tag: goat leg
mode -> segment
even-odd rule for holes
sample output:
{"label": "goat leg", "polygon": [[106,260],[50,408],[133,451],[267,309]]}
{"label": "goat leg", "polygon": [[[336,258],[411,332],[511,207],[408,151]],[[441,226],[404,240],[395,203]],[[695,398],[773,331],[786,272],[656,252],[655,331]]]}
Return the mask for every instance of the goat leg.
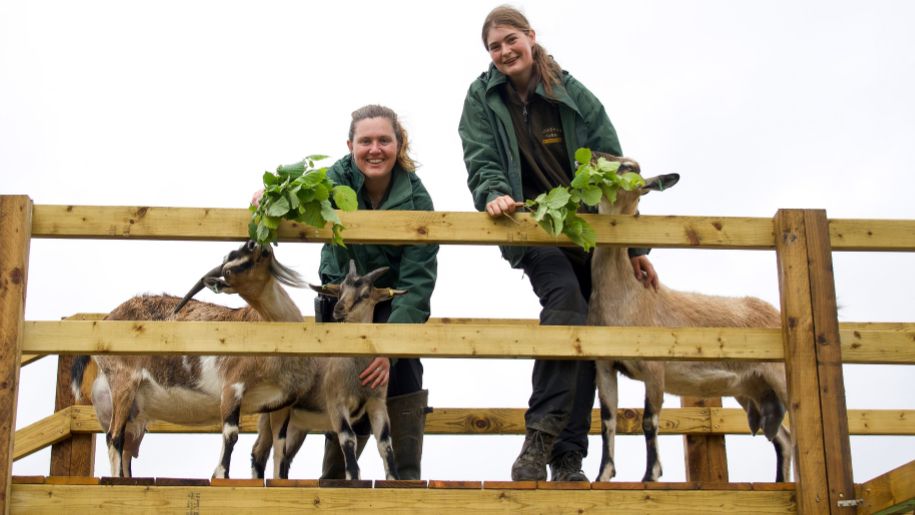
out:
{"label": "goat leg", "polygon": [[616,419],[618,403],[618,380],[617,373],[610,361],[598,361],[596,365],[598,394],[600,403],[602,447],[601,461],[597,481],[610,481],[615,475],[614,455],[615,451]]}
{"label": "goat leg", "polygon": [[340,408],[335,414],[331,414],[331,421],[338,439],[344,459],[345,467],[345,475],[347,480],[356,480],[360,479],[360,474],[356,449],[357,445],[357,440],[355,432],[349,419],[349,414]]}
{"label": "goat leg", "polygon": [[219,463],[216,468],[213,474],[213,478],[228,478],[229,474],[231,459],[231,455],[238,438],[241,404],[241,400],[244,393],[244,387],[239,384],[229,384],[224,387],[221,401],[222,427],[223,445]]}
{"label": "goat leg", "polygon": [[[251,455],[251,477],[255,479],[263,479],[265,476],[265,468],[274,439],[272,434],[270,416],[269,414],[260,414],[258,420],[258,431],[256,440],[252,448]],[[274,474],[274,478],[279,477]]]}
{"label": "goat leg", "polygon": [[642,425],[646,443],[646,471],[642,481],[647,482],[656,481],[663,473],[659,453],[658,443],[659,419],[663,403],[664,383],[664,373],[663,364],[651,363],[647,365],[650,370],[652,380],[646,381],[645,386],[646,391]]}
{"label": "goat leg", "polygon": [[385,400],[380,398],[370,398],[366,404],[366,412],[369,417],[370,423],[385,470],[386,479],[391,480],[395,480],[399,479],[393,448],[390,420],[388,414]]}

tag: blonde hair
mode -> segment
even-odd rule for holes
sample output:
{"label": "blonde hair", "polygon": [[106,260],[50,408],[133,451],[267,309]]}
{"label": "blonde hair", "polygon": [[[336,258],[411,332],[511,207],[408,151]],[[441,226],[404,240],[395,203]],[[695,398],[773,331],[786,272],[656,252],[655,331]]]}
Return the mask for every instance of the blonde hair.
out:
{"label": "blonde hair", "polygon": [[[529,21],[517,8],[507,5],[502,5],[495,8],[487,15],[482,28],[482,38],[484,46],[488,51],[488,33],[492,27],[497,25],[513,27],[526,35],[530,36],[532,31]],[[553,96],[553,86],[561,83],[561,69],[552,56],[548,54],[544,47],[535,42],[532,47],[532,57],[535,69],[539,74],[547,95]]]}
{"label": "blonde hair", "polygon": [[352,120],[350,126],[348,140],[352,141],[354,137],[356,123],[365,119],[382,117],[388,119],[393,127],[398,146],[397,163],[400,167],[409,172],[413,172],[416,168],[416,164],[409,155],[409,141],[407,132],[400,123],[397,114],[391,109],[384,106],[371,104],[359,108],[352,113]]}

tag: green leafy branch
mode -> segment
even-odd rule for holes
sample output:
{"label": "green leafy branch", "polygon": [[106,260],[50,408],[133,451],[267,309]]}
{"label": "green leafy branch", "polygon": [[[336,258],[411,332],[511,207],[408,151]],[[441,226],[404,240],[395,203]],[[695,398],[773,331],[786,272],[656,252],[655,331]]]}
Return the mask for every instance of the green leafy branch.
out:
{"label": "green leafy branch", "polygon": [[250,206],[251,220],[249,224],[249,237],[263,245],[277,242],[278,237],[277,230],[282,220],[301,222],[322,229],[328,222],[332,223],[332,242],[337,245],[344,246],[342,232],[344,228],[330,200],[332,198],[337,207],[345,211],[354,211],[357,207],[356,192],[348,186],[334,184],[327,176],[327,167],[315,168],[314,162],[328,158],[322,155],[310,155],[298,163],[279,166],[275,173],[267,171],[263,175],[264,191],[257,206]]}
{"label": "green leafy branch", "polygon": [[591,226],[577,214],[583,203],[588,206],[595,206],[599,204],[602,197],[606,197],[611,204],[615,202],[619,190],[631,191],[643,185],[644,181],[638,173],[629,172],[618,174],[620,163],[601,156],[594,159],[591,150],[587,148],[579,148],[575,154],[575,160],[579,165],[569,187],[558,186],[532,200],[527,200],[524,205],[531,211],[539,226],[554,237],[563,234],[586,251],[596,246],[596,234]]}

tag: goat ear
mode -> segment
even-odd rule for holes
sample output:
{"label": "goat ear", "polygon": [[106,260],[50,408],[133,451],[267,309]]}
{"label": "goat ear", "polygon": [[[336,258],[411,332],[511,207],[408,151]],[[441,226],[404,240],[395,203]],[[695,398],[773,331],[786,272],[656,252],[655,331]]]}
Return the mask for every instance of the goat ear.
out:
{"label": "goat ear", "polygon": [[335,297],[339,297],[340,290],[341,286],[339,284],[335,284],[317,285],[309,284],[309,287],[313,290],[326,296]]}
{"label": "goat ear", "polygon": [[678,183],[680,176],[676,173],[671,173],[648,178],[645,179],[645,185],[643,186],[643,190],[652,191],[663,191],[672,187]]}
{"label": "goat ear", "polygon": [[209,289],[215,293],[224,293],[231,294],[236,293],[236,290],[229,285],[223,278],[219,277],[205,277],[204,280],[204,285]]}

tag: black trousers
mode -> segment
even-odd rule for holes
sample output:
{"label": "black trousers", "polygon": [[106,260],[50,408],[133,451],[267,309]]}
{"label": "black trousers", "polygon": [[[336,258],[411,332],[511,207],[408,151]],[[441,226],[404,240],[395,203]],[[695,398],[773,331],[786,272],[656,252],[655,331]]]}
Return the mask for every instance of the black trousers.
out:
{"label": "black trousers", "polygon": [[[398,358],[391,366],[390,371],[387,396],[392,397],[416,392],[422,389],[423,366],[418,358]],[[322,299],[320,295],[315,302],[315,312],[316,320],[323,322],[334,322],[332,312],[335,299],[326,298]],[[373,323],[387,323],[393,309],[391,301],[385,301],[376,305],[373,317]],[[370,426],[366,417],[363,417],[353,424],[355,432],[360,435],[371,435]]]}
{"label": "black trousers", "polygon": [[[591,413],[595,396],[595,368],[593,360],[535,360],[532,376],[532,391],[525,417],[526,426],[556,436],[551,457],[557,457],[569,451],[577,451],[586,456],[588,444],[587,436],[591,425]],[[591,289],[591,255],[576,247],[533,247],[527,249],[521,265],[541,303],[540,325],[585,325]]]}

